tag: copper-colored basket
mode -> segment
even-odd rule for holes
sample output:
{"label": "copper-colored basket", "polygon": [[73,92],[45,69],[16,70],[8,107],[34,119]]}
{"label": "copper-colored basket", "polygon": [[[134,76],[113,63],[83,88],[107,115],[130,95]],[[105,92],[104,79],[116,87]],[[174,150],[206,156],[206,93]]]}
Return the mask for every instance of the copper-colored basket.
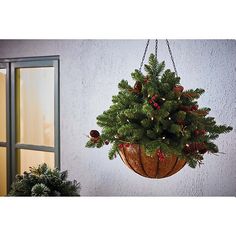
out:
{"label": "copper-colored basket", "polygon": [[135,172],[140,175],[149,178],[158,178],[156,179],[168,177],[176,173],[184,167],[186,163],[186,161],[182,159],[178,159],[178,158],[174,156],[170,157],[167,157],[163,160],[159,160],[157,154],[153,156],[147,156],[145,152],[144,148],[137,144],[133,144],[128,147],[125,147],[119,148],[119,153],[121,157],[121,158],[125,164],[127,166]]}

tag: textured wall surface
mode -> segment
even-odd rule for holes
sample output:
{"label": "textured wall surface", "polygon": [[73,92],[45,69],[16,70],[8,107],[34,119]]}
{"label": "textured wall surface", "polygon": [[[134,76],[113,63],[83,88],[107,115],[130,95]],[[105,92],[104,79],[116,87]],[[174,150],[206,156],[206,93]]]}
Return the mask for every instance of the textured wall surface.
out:
{"label": "textured wall surface", "polygon": [[[170,40],[170,42],[175,59],[178,72],[182,79],[182,83],[185,88],[203,88],[207,91],[199,100],[201,106],[207,106],[212,108],[210,115],[215,116],[218,123],[225,123],[235,128],[231,133],[222,136],[216,141],[220,150],[225,153],[217,157],[213,155],[205,155],[204,165],[200,168],[192,169],[187,166],[175,175],[165,179],[158,180],[146,179],[135,174],[126,167],[119,158],[111,161],[107,158],[108,147],[100,149],[87,149],[83,147],[87,139],[85,135],[93,128],[98,128],[96,124],[96,116],[103,112],[111,103],[111,96],[117,93],[117,84],[122,79],[127,79],[133,83],[130,73],[139,66],[145,45],[145,40],[61,40],[13,41],[1,40],[0,45],[0,58],[13,57],[60,55],[61,62],[61,155],[62,169],[68,169],[70,173],[70,178],[74,178],[80,181],[82,186],[81,195],[86,196],[232,196],[236,195],[236,75],[236,41],[230,40]],[[161,39],[158,54],[159,60],[165,60],[167,67],[173,69],[165,43]],[[149,52],[155,47],[152,40]]]}

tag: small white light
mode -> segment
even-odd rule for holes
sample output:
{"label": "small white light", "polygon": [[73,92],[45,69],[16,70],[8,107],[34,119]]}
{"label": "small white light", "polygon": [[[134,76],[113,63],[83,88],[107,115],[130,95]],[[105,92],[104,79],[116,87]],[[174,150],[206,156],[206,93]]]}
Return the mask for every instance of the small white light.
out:
{"label": "small white light", "polygon": [[189,147],[189,144],[186,144],[186,147]]}
{"label": "small white light", "polygon": [[161,99],[164,101],[167,99],[163,98]]}
{"label": "small white light", "polygon": [[178,97],[178,100],[180,100],[180,97]]}
{"label": "small white light", "polygon": [[167,137],[163,136],[162,139],[165,139]]}
{"label": "small white light", "polygon": [[127,121],[128,122],[129,122],[128,118]]}
{"label": "small white light", "polygon": [[171,117],[167,118],[170,120],[171,120]]}
{"label": "small white light", "polygon": [[154,120],[154,117],[151,117],[151,120]]}

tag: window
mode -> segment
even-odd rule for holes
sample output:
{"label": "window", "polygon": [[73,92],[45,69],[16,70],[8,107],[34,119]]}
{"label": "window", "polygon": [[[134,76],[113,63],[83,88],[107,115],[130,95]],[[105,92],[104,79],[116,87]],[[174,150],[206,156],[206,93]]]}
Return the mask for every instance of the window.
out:
{"label": "window", "polygon": [[0,153],[0,195],[6,195],[12,181],[13,181],[16,174],[21,174],[32,166],[36,166],[43,163],[47,163],[51,167],[56,167],[60,168],[60,161],[59,108],[59,56],[51,56],[49,57],[6,59],[0,61]]}

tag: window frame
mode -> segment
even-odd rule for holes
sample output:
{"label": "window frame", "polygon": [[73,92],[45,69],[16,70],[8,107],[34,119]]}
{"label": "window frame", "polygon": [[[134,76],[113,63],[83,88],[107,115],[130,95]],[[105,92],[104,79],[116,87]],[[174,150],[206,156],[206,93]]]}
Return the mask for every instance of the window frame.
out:
{"label": "window frame", "polygon": [[[0,59],[0,69],[6,69],[6,90],[7,88],[6,94],[7,98],[6,111],[7,128],[6,143],[0,143],[0,147],[7,147],[7,192],[9,192],[11,183],[13,182],[16,174],[17,174],[16,155],[17,150],[22,149],[24,150],[41,151],[54,153],[54,164],[56,168],[60,169],[60,58],[57,54],[56,56],[25,57],[19,58]],[[15,99],[16,97],[15,84],[16,74],[15,72],[17,68],[36,68],[39,67],[54,67],[54,147],[36,145],[28,144],[22,144],[16,143],[16,103]]]}
{"label": "window frame", "polygon": [[10,140],[11,134],[11,120],[10,101],[10,64],[1,60],[0,61],[0,69],[5,69],[6,71],[6,141],[2,143],[0,139],[0,147],[6,148],[6,159],[7,157],[6,164],[6,170],[7,174],[6,178],[7,182],[7,192],[9,192],[12,175],[10,170],[11,162],[11,138]]}

